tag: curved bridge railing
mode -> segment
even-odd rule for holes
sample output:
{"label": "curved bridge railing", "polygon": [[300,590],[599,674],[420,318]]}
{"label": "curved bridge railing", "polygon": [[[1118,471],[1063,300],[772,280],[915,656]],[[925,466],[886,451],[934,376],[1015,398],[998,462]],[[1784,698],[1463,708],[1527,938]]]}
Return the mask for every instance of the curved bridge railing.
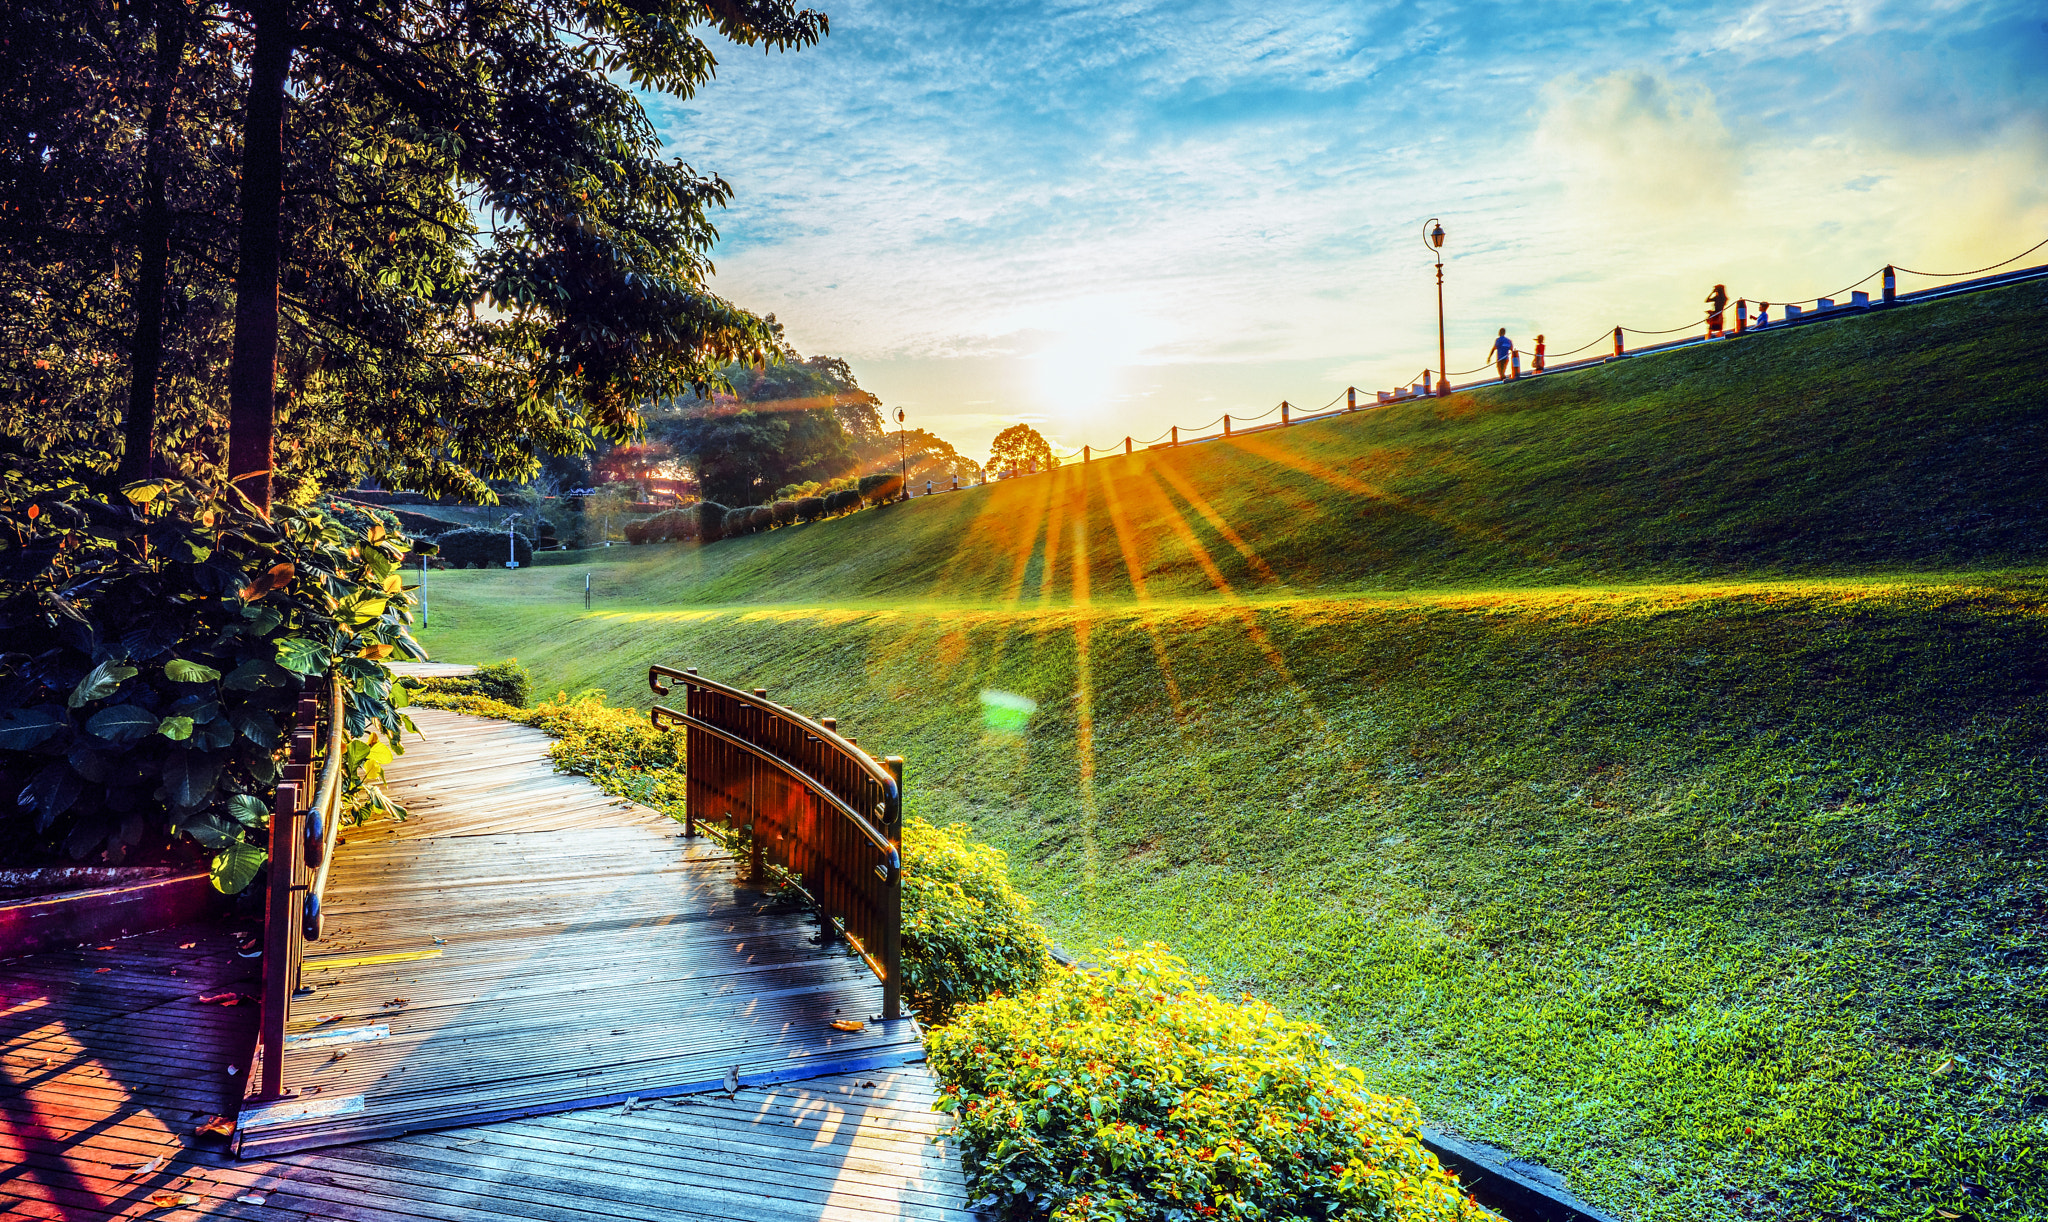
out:
{"label": "curved bridge railing", "polygon": [[648,683],[657,696],[668,696],[678,683],[686,693],[682,710],[656,703],[649,716],[657,728],[682,727],[686,733],[686,834],[694,836],[698,822],[721,821],[750,835],[750,879],[761,881],[769,864],[787,873],[815,904],[827,937],[843,931],[884,985],[884,1020],[900,1018],[902,758],[878,760],[838,734],[833,718],[811,719],[766,699],[765,688],[750,692],[705,679],[694,670],[651,666]]}

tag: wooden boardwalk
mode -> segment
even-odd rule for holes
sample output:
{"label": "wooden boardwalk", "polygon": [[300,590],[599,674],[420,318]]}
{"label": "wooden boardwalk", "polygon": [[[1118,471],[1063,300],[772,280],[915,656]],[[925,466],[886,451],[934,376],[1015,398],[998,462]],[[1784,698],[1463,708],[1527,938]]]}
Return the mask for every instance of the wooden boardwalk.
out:
{"label": "wooden boardwalk", "polygon": [[[209,1217],[383,1219],[924,1219],[966,1222],[962,1176],[930,1105],[936,1094],[909,1022],[843,1035],[829,1021],[875,1013],[879,989],[860,962],[813,945],[809,917],[737,882],[731,861],[677,839],[673,823],[547,769],[544,737],[520,727],[420,710],[427,737],[393,773],[415,817],[399,828],[350,829],[329,887],[328,940],[309,948],[307,982],[317,987],[294,1011],[287,1073],[303,1104],[356,1099],[318,1117],[277,1110],[243,1136],[243,1162],[194,1130],[211,1115],[234,1112],[253,1044],[255,1005],[201,1004],[199,996],[257,993],[256,960],[238,959],[226,928],[190,927],[0,963],[0,1218]],[[736,1066],[743,1085],[736,1095],[703,1090]],[[152,1208],[157,1192],[193,1203]]]}

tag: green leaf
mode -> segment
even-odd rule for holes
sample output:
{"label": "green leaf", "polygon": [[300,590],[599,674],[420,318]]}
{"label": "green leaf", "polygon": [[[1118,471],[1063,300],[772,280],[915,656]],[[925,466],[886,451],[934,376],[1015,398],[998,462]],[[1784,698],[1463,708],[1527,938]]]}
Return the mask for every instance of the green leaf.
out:
{"label": "green leaf", "polygon": [[158,725],[157,733],[171,740],[180,741],[190,739],[195,724],[191,717],[179,716],[170,716],[162,719]]}
{"label": "green leaf", "polygon": [[270,662],[261,658],[252,658],[238,666],[226,676],[221,685],[228,690],[249,691],[266,686],[275,686],[282,682],[282,673]]}
{"label": "green leaf", "polygon": [[145,738],[155,733],[160,719],[153,713],[134,705],[120,705],[102,709],[86,722],[86,730],[94,735],[113,742],[130,742]]}
{"label": "green leaf", "polygon": [[174,753],[165,761],[161,793],[176,809],[189,810],[204,805],[211,796],[220,761],[216,757],[197,751]]}
{"label": "green leaf", "polygon": [[228,805],[229,814],[246,826],[259,827],[269,818],[270,810],[263,800],[252,795],[238,794],[231,798]]}
{"label": "green leaf", "polygon": [[213,668],[183,659],[174,659],[164,665],[166,677],[175,682],[186,683],[212,682],[221,678],[221,672]]}
{"label": "green leaf", "polygon": [[209,852],[220,853],[243,841],[240,828],[227,824],[212,814],[204,814],[189,821],[180,828],[183,832]]}
{"label": "green leaf", "polygon": [[281,735],[276,721],[267,710],[251,706],[241,706],[229,712],[229,721],[240,734],[251,742],[267,748],[277,746]]}
{"label": "green leaf", "polygon": [[302,674],[319,674],[325,672],[331,657],[331,652],[326,646],[301,638],[286,638],[277,642],[277,664],[285,669]]}
{"label": "green leaf", "polygon": [[135,667],[116,663],[110,660],[100,664],[84,677],[74,689],[67,702],[69,708],[79,708],[92,701],[102,699],[114,693],[123,681],[135,675],[137,671]]}
{"label": "green leaf", "polygon": [[9,709],[0,720],[0,749],[21,751],[32,748],[47,740],[67,725],[69,719],[55,705],[43,705],[30,708]]}
{"label": "green leaf", "polygon": [[237,894],[248,886],[268,857],[264,849],[244,843],[236,843],[219,853],[213,860],[210,873],[216,889],[226,894]]}

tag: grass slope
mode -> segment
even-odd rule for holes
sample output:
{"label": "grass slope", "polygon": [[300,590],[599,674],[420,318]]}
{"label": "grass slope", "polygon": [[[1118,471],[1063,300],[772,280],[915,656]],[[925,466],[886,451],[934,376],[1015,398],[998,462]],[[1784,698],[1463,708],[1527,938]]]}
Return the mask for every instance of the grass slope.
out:
{"label": "grass slope", "polygon": [[[1639,1219],[2047,1217],[2048,860],[2042,800],[2048,725],[2048,572],[2041,569],[2040,379],[2001,354],[2035,348],[2048,312],[2036,288],[1836,323],[1454,399],[1088,467],[702,549],[619,549],[594,568],[600,612],[583,614],[577,569],[434,574],[436,655],[477,661],[517,653],[548,686],[601,686],[632,702],[656,659],[763,686],[909,762],[910,811],[939,823],[960,818],[1003,846],[1064,941],[1156,936],[1182,949],[1219,981],[1328,1022],[1376,1088],[1412,1095],[1432,1121],[1548,1163],[1592,1201]],[[988,690],[1028,695],[1038,708],[1022,733],[982,714]]]}

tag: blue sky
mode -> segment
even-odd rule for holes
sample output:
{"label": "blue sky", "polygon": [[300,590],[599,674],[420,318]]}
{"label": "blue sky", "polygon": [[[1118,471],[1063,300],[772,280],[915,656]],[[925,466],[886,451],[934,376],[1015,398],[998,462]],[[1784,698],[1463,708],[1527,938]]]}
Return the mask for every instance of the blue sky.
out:
{"label": "blue sky", "polygon": [[669,151],[733,183],[714,287],[737,303],[778,316],[799,351],[845,356],[868,387],[978,457],[1002,426],[1027,419],[1063,445],[1105,445],[1290,401],[1314,409],[1351,385],[1388,389],[1434,363],[1436,310],[1423,222],[1444,219],[1451,369],[1478,366],[1497,327],[1562,353],[1621,323],[1650,330],[1686,323],[1713,282],[1752,298],[1803,299],[1834,290],[1887,262],[1940,272],[1992,263],[2048,236],[2048,10],[2034,3],[1478,4],[1173,3],[1063,4],[826,0],[833,33],[817,47],[784,56],[726,48],[717,80],[690,101],[648,99]]}

